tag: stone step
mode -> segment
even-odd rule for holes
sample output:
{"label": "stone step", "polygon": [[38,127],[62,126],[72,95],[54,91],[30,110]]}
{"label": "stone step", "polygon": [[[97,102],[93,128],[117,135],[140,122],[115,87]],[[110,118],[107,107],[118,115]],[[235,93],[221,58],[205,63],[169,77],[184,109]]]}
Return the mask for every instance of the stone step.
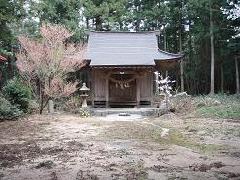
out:
{"label": "stone step", "polygon": [[143,116],[159,116],[159,112],[160,114],[162,110],[158,108],[94,108],[90,109],[92,115],[95,116],[106,116],[112,114],[127,114],[132,115],[130,114],[135,114]]}

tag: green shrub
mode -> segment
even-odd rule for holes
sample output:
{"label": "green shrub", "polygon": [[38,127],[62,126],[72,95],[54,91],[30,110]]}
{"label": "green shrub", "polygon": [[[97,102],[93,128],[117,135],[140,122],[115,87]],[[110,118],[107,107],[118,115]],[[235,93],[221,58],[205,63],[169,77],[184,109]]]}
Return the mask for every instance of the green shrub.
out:
{"label": "green shrub", "polygon": [[198,109],[197,110],[197,114],[204,117],[208,117],[223,118],[240,119],[240,105],[236,106],[234,106],[228,105],[230,106],[225,105],[222,105],[218,106],[206,107],[202,107]]}
{"label": "green shrub", "polygon": [[216,95],[212,95],[195,97],[195,103],[197,107],[196,113],[200,116],[205,117],[221,118],[225,118],[240,119],[240,96],[238,95],[214,94]]}
{"label": "green shrub", "polygon": [[200,117],[219,118],[223,118],[240,119],[240,96],[238,95],[214,94],[216,95],[202,95],[194,97],[187,97],[189,96],[183,97],[172,97],[171,102],[171,108],[175,111],[173,112],[182,113],[188,113],[195,112],[195,116],[196,115]]}
{"label": "green shrub", "polygon": [[220,100],[212,96],[200,96],[196,98],[195,99],[195,103],[196,107],[200,107],[198,108],[206,106],[209,107],[213,106],[217,106],[221,104],[221,101],[218,101]]}
{"label": "green shrub", "polygon": [[85,117],[85,118],[90,116],[90,112],[88,108],[80,108],[79,111],[80,117]]}
{"label": "green shrub", "polygon": [[21,110],[20,111],[16,105],[12,105],[8,100],[3,97],[0,96],[0,120],[14,120],[20,117],[23,113]]}
{"label": "green shrub", "polygon": [[39,105],[36,100],[31,100],[29,101],[28,112],[31,113],[35,113],[39,112]]}
{"label": "green shrub", "polygon": [[11,80],[7,82],[7,83],[3,88],[3,94],[13,105],[17,105],[17,107],[25,113],[27,113],[29,108],[29,104],[31,97],[31,92],[30,88],[21,82],[21,80],[15,78]]}
{"label": "green shrub", "polygon": [[216,94],[212,95],[205,95],[194,97],[194,100],[197,107],[201,107],[206,106],[211,107],[211,106],[228,105],[239,105],[240,103],[240,97],[239,95],[235,95],[219,94]]}

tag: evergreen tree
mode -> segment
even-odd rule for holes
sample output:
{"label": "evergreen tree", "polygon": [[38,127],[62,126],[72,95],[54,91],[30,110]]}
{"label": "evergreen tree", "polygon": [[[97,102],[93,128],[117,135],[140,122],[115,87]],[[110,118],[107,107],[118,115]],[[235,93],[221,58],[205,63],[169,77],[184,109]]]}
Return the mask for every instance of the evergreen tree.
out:
{"label": "evergreen tree", "polygon": [[33,10],[35,13],[40,19],[40,23],[44,22],[48,22],[57,24],[61,24],[65,26],[69,29],[74,33],[74,36],[70,38],[73,42],[77,42],[81,41],[85,39],[85,30],[83,24],[84,16],[83,18],[82,11],[82,4],[80,0],[50,0],[52,1],[46,0],[38,0],[40,1],[33,2],[32,6]]}
{"label": "evergreen tree", "polygon": [[126,10],[125,4],[127,3],[127,0],[86,0],[83,2],[84,8],[84,15],[86,19],[86,25],[88,29],[90,29],[100,31],[107,30],[105,31],[114,30],[122,30],[127,28],[124,25]]}

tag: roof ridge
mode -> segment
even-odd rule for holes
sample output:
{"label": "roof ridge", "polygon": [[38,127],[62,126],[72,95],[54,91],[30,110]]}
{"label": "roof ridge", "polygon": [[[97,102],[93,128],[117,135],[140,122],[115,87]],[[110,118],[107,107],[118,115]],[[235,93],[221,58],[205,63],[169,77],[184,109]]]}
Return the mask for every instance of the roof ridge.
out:
{"label": "roof ridge", "polygon": [[183,56],[185,54],[179,53],[172,53],[159,49],[157,50],[159,51],[166,54],[176,56]]}

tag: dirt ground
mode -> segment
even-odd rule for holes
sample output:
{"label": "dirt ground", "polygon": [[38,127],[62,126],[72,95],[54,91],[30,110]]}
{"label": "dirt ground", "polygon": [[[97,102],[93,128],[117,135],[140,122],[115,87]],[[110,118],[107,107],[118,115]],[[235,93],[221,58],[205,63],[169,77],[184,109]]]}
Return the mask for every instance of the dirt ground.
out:
{"label": "dirt ground", "polygon": [[107,118],[101,117],[81,118],[77,115],[59,114],[53,115],[33,115],[27,118],[17,121],[10,121],[0,122],[0,179],[23,180],[50,180],[111,179],[192,179],[240,179],[240,120],[222,119],[213,119],[197,118],[191,115],[185,116],[170,114],[164,115],[158,118],[149,118],[123,119],[112,116]]}

